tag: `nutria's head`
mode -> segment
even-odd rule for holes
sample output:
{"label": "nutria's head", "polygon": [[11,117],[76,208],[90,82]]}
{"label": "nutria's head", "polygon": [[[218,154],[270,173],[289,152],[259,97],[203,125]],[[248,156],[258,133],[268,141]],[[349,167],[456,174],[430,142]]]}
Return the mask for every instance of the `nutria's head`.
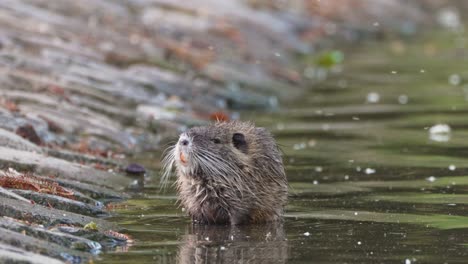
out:
{"label": "nutria's head", "polygon": [[194,219],[202,222],[215,223],[227,223],[259,222],[258,217],[263,221],[276,219],[281,212],[286,200],[287,185],[280,153],[270,133],[262,128],[256,128],[251,123],[235,122],[223,122],[208,126],[192,128],[181,134],[178,141],[163,160],[166,168],[165,176],[162,182],[166,182],[174,163],[178,177],[177,182],[180,201]]}

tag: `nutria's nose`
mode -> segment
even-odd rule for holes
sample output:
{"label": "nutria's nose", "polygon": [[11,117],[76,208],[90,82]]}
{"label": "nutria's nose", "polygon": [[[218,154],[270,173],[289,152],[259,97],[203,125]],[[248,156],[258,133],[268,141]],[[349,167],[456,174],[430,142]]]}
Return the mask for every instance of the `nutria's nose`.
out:
{"label": "nutria's nose", "polygon": [[189,141],[185,139],[180,142],[182,144],[180,145],[187,146],[189,143]]}

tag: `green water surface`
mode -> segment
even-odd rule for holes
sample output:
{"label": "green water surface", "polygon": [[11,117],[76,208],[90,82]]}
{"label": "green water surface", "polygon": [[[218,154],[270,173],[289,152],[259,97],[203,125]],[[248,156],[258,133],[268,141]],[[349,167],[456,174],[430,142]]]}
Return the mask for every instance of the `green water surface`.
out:
{"label": "green water surface", "polygon": [[[272,130],[283,150],[290,187],[290,198],[283,224],[233,227],[227,226],[192,226],[189,219],[176,204],[176,193],[172,190],[160,192],[158,173],[154,173],[146,180],[144,189],[135,192],[135,197],[115,210],[113,220],[120,224],[135,241],[132,245],[99,256],[98,263],[436,263],[468,263],[468,57],[464,35],[448,33],[423,36],[418,40],[387,40],[363,45],[357,50],[345,51],[345,60],[340,73],[330,74],[326,81],[311,85],[306,94],[296,101],[284,103],[279,111],[271,113],[242,113],[242,119],[251,120]],[[158,172],[160,153],[143,154],[137,161]],[[437,124],[448,124],[451,129],[451,133],[430,135],[430,128]]]}

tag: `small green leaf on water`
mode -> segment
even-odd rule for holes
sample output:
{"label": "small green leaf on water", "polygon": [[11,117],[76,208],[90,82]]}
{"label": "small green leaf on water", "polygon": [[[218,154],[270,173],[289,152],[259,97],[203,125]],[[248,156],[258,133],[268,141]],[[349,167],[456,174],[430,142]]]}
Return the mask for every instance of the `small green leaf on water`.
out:
{"label": "small green leaf on water", "polygon": [[96,223],[95,222],[91,222],[87,224],[84,227],[85,230],[98,231],[98,227]]}
{"label": "small green leaf on water", "polygon": [[332,50],[334,51],[330,51],[323,53],[318,57],[317,62],[318,65],[325,68],[330,68],[338,64],[342,63],[344,59],[344,53],[338,50]]}

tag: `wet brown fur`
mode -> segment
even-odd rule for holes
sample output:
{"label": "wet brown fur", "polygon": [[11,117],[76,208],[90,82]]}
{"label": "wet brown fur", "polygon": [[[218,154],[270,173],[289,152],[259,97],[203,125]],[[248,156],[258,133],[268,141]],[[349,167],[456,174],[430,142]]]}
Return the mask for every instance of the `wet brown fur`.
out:
{"label": "wet brown fur", "polygon": [[[271,134],[265,128],[257,128],[251,123],[234,121],[236,122],[221,122],[208,126],[189,129],[185,134],[190,140],[192,145],[188,154],[189,166],[183,167],[177,159],[177,146],[168,156],[173,156],[165,159],[166,169],[171,170],[171,162],[175,163],[178,178],[176,182],[181,204],[187,211],[194,221],[202,223],[217,224],[234,224],[259,223],[280,220],[283,213],[283,209],[287,200],[287,181],[283,166],[281,154]],[[237,133],[242,134],[245,140],[239,145],[234,144],[233,135]]]}

